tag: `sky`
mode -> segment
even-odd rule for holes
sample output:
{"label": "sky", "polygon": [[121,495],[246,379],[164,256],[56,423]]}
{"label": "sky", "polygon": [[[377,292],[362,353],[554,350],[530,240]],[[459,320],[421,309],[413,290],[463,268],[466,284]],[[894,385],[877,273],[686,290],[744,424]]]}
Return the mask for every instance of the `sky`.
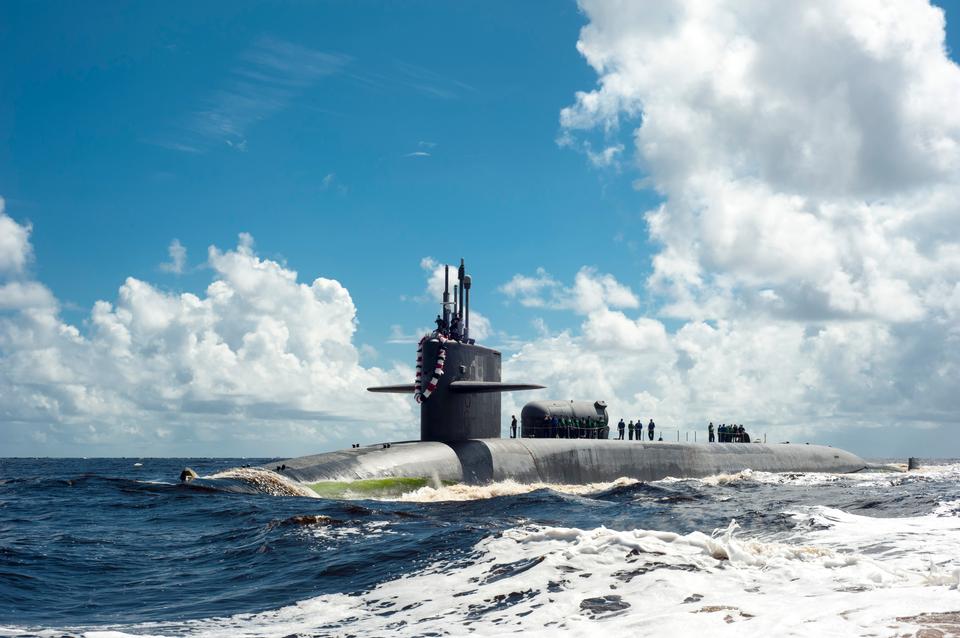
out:
{"label": "sky", "polygon": [[546,398],[605,400],[614,419],[655,419],[667,436],[705,430],[707,422],[736,422],[769,439],[828,443],[871,457],[960,456],[960,30],[960,2],[827,0],[793,4],[751,1],[369,2],[0,3],[0,390],[0,456],[290,456],[418,436],[413,397],[369,394],[367,385],[412,382],[416,341],[436,316],[441,267],[464,258],[473,277],[473,336],[503,352],[503,379],[544,384],[548,390],[504,396],[504,426],[527,400]]}

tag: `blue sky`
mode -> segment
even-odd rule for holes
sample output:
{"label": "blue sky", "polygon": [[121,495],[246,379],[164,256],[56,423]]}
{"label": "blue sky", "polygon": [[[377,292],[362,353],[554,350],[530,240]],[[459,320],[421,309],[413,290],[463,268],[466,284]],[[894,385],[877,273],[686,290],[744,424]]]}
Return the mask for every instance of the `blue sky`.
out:
{"label": "blue sky", "polygon": [[[630,52],[696,15],[672,14],[657,28],[661,5],[625,8],[589,0],[553,2],[77,3],[1,3],[0,16],[0,192],[8,218],[29,231],[29,265],[12,280],[40,282],[56,300],[57,320],[93,335],[95,301],[106,300],[119,307],[118,290],[130,276],[169,296],[189,291],[202,297],[211,280],[228,272],[208,260],[208,246],[232,252],[241,232],[252,235],[257,256],[297,271],[301,283],[324,277],[340,282],[356,305],[360,377],[384,380],[407,372],[413,348],[390,337],[429,325],[436,308],[425,300],[425,256],[452,263],[464,256],[475,280],[473,307],[490,319],[513,376],[546,378],[559,393],[602,395],[630,409],[697,423],[726,398],[774,391],[751,383],[779,371],[749,367],[766,348],[737,340],[778,327],[777,344],[799,335],[789,359],[810,393],[756,404],[740,419],[788,429],[799,421],[826,418],[837,427],[831,440],[847,442],[887,413],[924,433],[937,432],[953,408],[939,384],[955,380],[950,362],[923,358],[954,310],[922,305],[958,281],[952,269],[918,282],[899,272],[871,280],[876,255],[840,259],[855,289],[840,295],[821,268],[771,275],[772,262],[732,260],[731,253],[797,230],[787,216],[777,232],[744,233],[725,256],[703,248],[714,227],[739,228],[725,212],[701,211],[703,176],[679,174],[667,152],[675,147],[683,165],[697,166],[696,152],[651,104],[684,112],[686,67],[669,68],[651,85]],[[825,118],[810,108],[811,123],[782,119],[800,141],[781,131],[759,134],[736,153],[726,152],[744,118],[718,103],[697,105],[716,125],[701,136],[704,162],[733,173],[752,166],[735,184],[759,183],[774,194],[804,197],[827,210],[888,202],[919,210],[914,185],[866,192],[859,187],[873,179],[865,159],[861,177],[837,186],[827,174],[783,179],[778,162],[805,150],[825,160],[839,151],[819,136]],[[43,385],[12,374],[0,387],[0,411],[12,426],[5,437],[18,453],[129,453],[151,441],[148,431],[108,446],[70,433],[99,419],[61,401],[50,417],[21,416],[18,400]],[[876,59],[870,44],[809,77],[836,74],[834,88],[855,86],[865,64],[879,76],[866,101],[906,80],[884,62],[910,52],[892,36]],[[627,368],[613,372],[613,360],[586,358],[570,370],[529,363],[553,351],[555,360],[598,348],[597,331],[645,342]],[[951,236],[957,213],[951,210],[900,237],[928,252]],[[791,77],[808,78],[754,27],[768,18],[744,13],[742,28]],[[866,343],[858,363],[803,359],[829,343]],[[713,343],[730,361],[730,387],[697,387],[693,373],[724,377],[724,360],[712,367],[699,358]],[[10,362],[29,349],[14,317],[24,309],[0,307],[13,326],[0,351]],[[854,117],[860,139],[884,139],[892,125],[879,105],[876,117]],[[625,292],[623,304],[583,301],[581,285],[596,290],[605,275]],[[958,61],[960,1],[938,3],[946,12],[948,60]],[[882,366],[937,368],[942,376],[914,387]],[[760,106],[814,94],[774,83],[757,93]],[[249,454],[259,449],[257,439],[217,448],[213,434],[190,450]],[[188,251],[183,273],[163,268],[174,238]],[[499,289],[519,275],[540,282],[513,297]],[[949,123],[928,124],[929,114],[903,125],[955,135]],[[923,183],[952,188],[955,179],[931,166]],[[936,38],[936,30],[920,20],[909,36],[922,44]],[[875,394],[889,382],[900,403],[878,408]],[[157,431],[178,419],[143,406]],[[795,413],[800,402],[835,406],[814,416]],[[591,162],[588,151],[613,150],[615,162]],[[647,213],[664,204],[662,223],[652,233]],[[27,423],[41,423],[50,437],[29,438]],[[368,437],[389,436],[391,428],[371,423]],[[349,433],[325,441],[326,448],[353,441]],[[852,52],[848,33],[829,41]],[[595,369],[607,365],[617,380],[600,379]],[[811,97],[811,104],[833,109],[832,98]],[[702,275],[702,283],[683,282],[692,267]],[[328,409],[318,397],[303,415]],[[696,228],[681,225],[691,214],[704,222]],[[913,358],[897,361],[891,353],[905,348]],[[901,259],[892,252],[878,259],[882,265]],[[257,405],[285,403],[264,394]],[[704,330],[726,335],[707,344]],[[851,392],[837,388],[856,375]],[[411,418],[399,407],[390,418]],[[836,238],[850,226],[836,223]],[[779,143],[789,152],[766,152]]]}
{"label": "blue sky", "polygon": [[[359,309],[360,339],[395,357],[405,354],[385,344],[391,324],[427,325],[430,309],[397,303],[400,296],[422,294],[421,257],[453,260],[465,256],[476,278],[475,307],[496,316],[498,326],[517,335],[530,330],[528,312],[500,312],[493,286],[539,266],[568,279],[585,263],[616,272],[625,282],[640,286],[649,267],[641,216],[656,196],[631,189],[637,174],[593,170],[581,154],[557,146],[559,112],[577,90],[590,88],[596,79],[574,47],[584,19],[574,3],[504,3],[495,11],[485,3],[332,3],[225,3],[166,5],[69,5],[5,4],[0,55],[14,64],[4,65],[0,161],[0,183],[11,215],[32,222],[37,274],[62,301],[75,305],[78,321],[96,299],[109,299],[128,274],[177,290],[204,287],[209,275],[200,271],[177,277],[157,270],[173,237],[186,247],[191,265],[204,261],[207,245],[233,246],[239,232],[251,232],[262,255],[284,260],[306,278],[322,273],[348,287]],[[278,91],[242,74],[259,71],[257,60],[281,45],[293,49],[277,71],[295,85]],[[298,47],[331,57],[330,67],[312,76]],[[212,125],[202,113],[220,112],[238,131],[192,130]]]}

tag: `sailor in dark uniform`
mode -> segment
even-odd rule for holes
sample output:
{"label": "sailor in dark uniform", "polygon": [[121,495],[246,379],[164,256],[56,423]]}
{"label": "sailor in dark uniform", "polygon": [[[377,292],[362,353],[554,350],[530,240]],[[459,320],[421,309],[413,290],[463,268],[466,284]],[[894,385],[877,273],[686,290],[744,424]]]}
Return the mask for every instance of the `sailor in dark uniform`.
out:
{"label": "sailor in dark uniform", "polygon": [[461,329],[459,317],[455,315],[451,322],[449,338],[454,339],[452,340],[460,341],[462,336],[461,333]]}
{"label": "sailor in dark uniform", "polygon": [[633,440],[634,436],[635,426],[633,421],[632,419],[629,423],[628,427],[629,435],[629,440]]}
{"label": "sailor in dark uniform", "polygon": [[709,442],[715,442],[714,426],[712,422],[710,422],[708,426],[708,438]]}
{"label": "sailor in dark uniform", "polygon": [[517,432],[517,420],[515,415],[512,416],[510,431],[510,438],[516,438]]}
{"label": "sailor in dark uniform", "polygon": [[654,419],[650,419],[648,426],[648,437],[650,441],[653,441],[654,439],[655,424],[653,420]]}
{"label": "sailor in dark uniform", "polygon": [[[617,425],[618,431],[618,440],[624,440],[624,434],[626,425],[622,417]],[[632,428],[631,430],[631,440],[632,438]]]}

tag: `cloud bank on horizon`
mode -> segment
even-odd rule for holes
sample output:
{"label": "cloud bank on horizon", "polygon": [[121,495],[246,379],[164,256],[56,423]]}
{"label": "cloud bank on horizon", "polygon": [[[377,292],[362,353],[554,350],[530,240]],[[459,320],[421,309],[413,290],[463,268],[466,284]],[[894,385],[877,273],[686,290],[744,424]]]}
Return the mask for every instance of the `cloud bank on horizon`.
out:
{"label": "cloud bank on horizon", "polygon": [[[960,408],[960,146],[960,70],[944,52],[944,13],[922,0],[898,2],[633,2],[582,0],[586,20],[577,47],[598,76],[598,88],[578,93],[560,113],[561,144],[581,149],[599,170],[636,170],[638,186],[659,192],[663,204],[645,214],[650,236],[657,246],[646,291],[639,292],[586,264],[568,284],[543,271],[518,274],[499,288],[506,302],[583,317],[579,329],[551,333],[545,313],[535,338],[522,341],[504,364],[504,378],[543,382],[553,397],[602,398],[626,418],[655,418],[662,425],[731,421],[757,424],[778,438],[823,440],[825,426],[838,431],[898,424],[927,429],[955,425]],[[174,294],[136,278],[126,278],[114,302],[99,301],[80,329],[62,320],[56,296],[30,273],[30,227],[5,213],[0,199],[0,433],[7,449],[63,454],[189,454],[259,455],[319,452],[359,438],[394,439],[416,436],[416,415],[409,397],[367,394],[364,387],[412,379],[412,365],[363,366],[354,339],[357,311],[347,289],[322,276],[304,284],[289,266],[258,257],[248,234],[231,250],[209,249],[206,262],[213,279],[203,294]],[[422,263],[430,296],[442,285],[442,264],[428,257]],[[186,250],[174,239],[164,269],[177,274],[186,268]],[[476,336],[499,336],[489,316],[474,314]],[[535,395],[504,396],[505,416]]]}
{"label": "cloud bank on horizon", "polygon": [[[580,334],[559,334],[525,345],[510,364],[556,388],[614,398],[634,416],[659,415],[664,422],[749,419],[776,428],[778,434],[795,437],[830,428],[905,425],[927,428],[957,424],[960,397],[960,177],[960,70],[944,52],[944,12],[923,2],[662,2],[650,4],[609,0],[581,0],[588,22],[581,32],[577,48],[600,77],[597,89],[577,93],[575,103],[561,111],[562,144],[582,148],[596,165],[598,142],[619,157],[621,129],[631,128],[635,161],[643,175],[641,185],[662,194],[663,204],[645,214],[651,237],[659,246],[647,284],[651,295],[662,303],[658,314],[682,323],[669,334],[662,323],[603,306],[588,312]],[[511,284],[543,289],[543,277],[518,276]]]}
{"label": "cloud bank on horizon", "polygon": [[412,435],[412,406],[398,396],[372,397],[364,388],[412,376],[412,368],[383,369],[362,366],[352,339],[356,326],[356,310],[348,291],[336,281],[319,277],[309,284],[298,282],[296,272],[276,262],[256,256],[251,236],[242,233],[237,248],[225,252],[211,246],[206,260],[214,278],[203,295],[170,293],[130,276],[119,289],[116,302],[98,301],[91,310],[84,332],[60,319],[58,299],[41,283],[30,278],[25,267],[30,258],[29,229],[6,216],[0,198],[0,227],[6,230],[0,256],[0,409],[9,450],[34,449],[53,454],[180,454],[277,455],[309,442],[311,451],[346,439],[384,435],[403,438]]}

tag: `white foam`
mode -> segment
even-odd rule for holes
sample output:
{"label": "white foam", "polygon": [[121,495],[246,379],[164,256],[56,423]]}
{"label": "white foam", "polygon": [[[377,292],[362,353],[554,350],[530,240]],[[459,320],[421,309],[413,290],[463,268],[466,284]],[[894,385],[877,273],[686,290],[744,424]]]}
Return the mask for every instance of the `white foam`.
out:
{"label": "white foam", "polygon": [[263,493],[276,496],[285,496],[318,497],[317,493],[305,485],[301,484],[275,472],[259,468],[231,468],[203,478],[218,479],[231,479],[240,481],[252,486]]}
{"label": "white foam", "polygon": [[[483,636],[509,633],[594,635],[602,631],[619,635],[804,636],[895,635],[915,633],[919,627],[896,618],[960,609],[960,517],[940,514],[898,519],[873,519],[822,506],[793,512],[796,528],[777,534],[746,535],[733,523],[721,530],[686,534],[640,529],[624,531],[535,526],[516,528],[477,544],[473,558],[454,564],[436,563],[420,571],[383,584],[358,596],[324,595],[273,611],[171,625],[146,624],[124,629],[133,633],[219,637],[303,634],[413,635],[433,632],[459,635],[472,631]],[[585,599],[619,595],[623,608],[595,614],[581,604]],[[91,638],[120,635],[88,633]]]}
{"label": "white foam", "polygon": [[640,481],[629,478],[620,478],[611,482],[576,485],[537,483],[525,484],[510,480],[492,483],[487,485],[474,485],[458,484],[443,486],[425,486],[410,492],[405,493],[394,499],[387,499],[411,502],[433,502],[478,500],[496,497],[523,494],[542,489],[548,489],[566,494],[581,495],[593,494],[617,487],[635,484]]}
{"label": "white foam", "polygon": [[924,466],[917,470],[899,472],[867,471],[852,473],[792,472],[777,473],[756,471],[747,469],[736,473],[714,475],[699,479],[679,478],[667,478],[657,483],[692,482],[712,486],[732,484],[740,482],[752,482],[776,485],[790,485],[814,487],[830,484],[845,484],[863,486],[897,486],[917,482],[947,482],[960,480],[960,464]]}

